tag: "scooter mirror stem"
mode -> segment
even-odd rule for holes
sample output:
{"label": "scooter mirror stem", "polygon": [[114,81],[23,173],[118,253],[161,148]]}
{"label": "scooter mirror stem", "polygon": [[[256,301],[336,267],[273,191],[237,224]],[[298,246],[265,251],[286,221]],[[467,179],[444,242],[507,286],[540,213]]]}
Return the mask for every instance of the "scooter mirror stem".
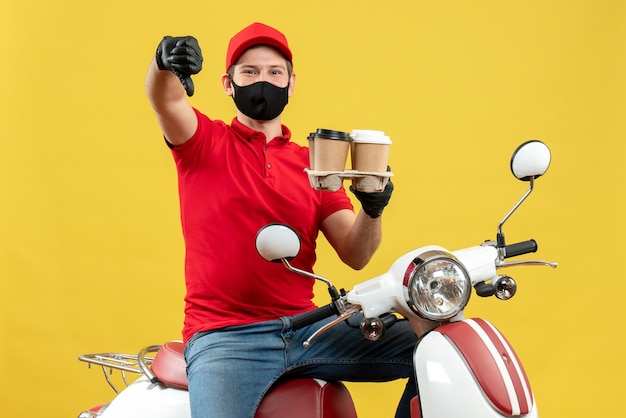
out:
{"label": "scooter mirror stem", "polygon": [[287,269],[291,271],[323,282],[326,283],[329,288],[334,287],[331,282],[327,279],[323,277],[292,266],[286,258],[281,259],[281,260],[286,267]]}
{"label": "scooter mirror stem", "polygon": [[529,179],[530,186],[526,193],[522,197],[504,217],[500,222],[498,226],[498,247],[500,247],[500,236],[502,236],[502,243],[504,246],[504,236],[502,232],[502,228],[504,224],[509,218],[525,200],[530,194],[534,188],[534,177]]}
{"label": "scooter mirror stem", "polygon": [[283,258],[281,260],[288,270],[323,282],[327,285],[329,294],[338,312],[342,314],[346,311],[347,308],[345,302],[342,298],[342,295],[330,281],[324,277],[297,268],[291,265],[287,259]]}
{"label": "scooter mirror stem", "polygon": [[291,265],[287,259],[283,258],[281,260],[288,270],[323,282],[327,285],[329,293],[331,297],[332,301],[336,301],[341,298],[341,294],[336,288],[329,280],[324,277],[299,269]]}

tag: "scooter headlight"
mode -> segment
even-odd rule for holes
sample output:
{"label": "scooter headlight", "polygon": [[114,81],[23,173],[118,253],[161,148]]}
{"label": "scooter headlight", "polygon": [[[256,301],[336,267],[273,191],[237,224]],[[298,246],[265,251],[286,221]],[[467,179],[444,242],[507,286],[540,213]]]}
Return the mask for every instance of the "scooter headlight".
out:
{"label": "scooter headlight", "polygon": [[406,271],[403,284],[405,299],[409,307],[422,318],[435,321],[443,321],[451,318],[458,314],[468,303],[471,292],[471,284],[468,272],[455,256],[447,252],[439,250],[433,250],[424,252],[413,260]]}

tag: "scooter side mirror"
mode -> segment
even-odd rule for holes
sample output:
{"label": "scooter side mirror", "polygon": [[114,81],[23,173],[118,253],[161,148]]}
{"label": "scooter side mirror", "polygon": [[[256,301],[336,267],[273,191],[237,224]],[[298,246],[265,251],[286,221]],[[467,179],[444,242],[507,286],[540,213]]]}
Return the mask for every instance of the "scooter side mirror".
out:
{"label": "scooter side mirror", "polygon": [[510,165],[511,170],[515,177],[523,181],[529,181],[543,175],[547,170],[550,164],[551,158],[551,154],[549,148],[542,142],[538,140],[532,140],[524,143],[515,150],[512,156]]}
{"label": "scooter side mirror", "polygon": [[[511,170],[515,177],[523,181],[528,181],[530,184],[529,189],[500,222],[498,226],[497,242],[500,252],[504,251],[505,245],[504,235],[502,232],[502,228],[507,219],[511,216],[534,189],[534,180],[544,174],[550,165],[551,155],[549,148],[542,142],[538,140],[530,140],[520,145],[513,153],[510,164]],[[499,257],[504,258],[504,252]]]}
{"label": "scooter side mirror", "polygon": [[265,260],[273,262],[280,262],[284,259],[290,260],[298,254],[300,249],[300,239],[296,232],[291,228],[283,224],[268,224],[260,229],[256,237],[256,247],[257,251]]}

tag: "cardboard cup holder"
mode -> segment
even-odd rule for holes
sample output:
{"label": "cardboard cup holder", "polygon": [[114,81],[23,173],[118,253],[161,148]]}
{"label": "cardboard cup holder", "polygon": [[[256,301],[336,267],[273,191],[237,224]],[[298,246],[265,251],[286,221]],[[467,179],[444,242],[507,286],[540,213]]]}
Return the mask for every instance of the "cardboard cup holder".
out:
{"label": "cardboard cup holder", "polygon": [[[325,129],[318,129],[308,135],[309,144],[310,168],[305,169],[308,175],[311,186],[316,190],[331,191],[336,191],[340,189],[344,180],[349,179],[357,190],[369,193],[383,191],[393,173],[386,171],[391,141],[382,131],[362,130],[354,130],[350,133]],[[352,168],[348,169],[345,168],[349,152]]]}
{"label": "cardboard cup holder", "polygon": [[394,175],[391,171],[381,172],[359,172],[355,170],[333,171],[317,171],[309,169],[305,169],[308,175],[311,187],[317,190],[328,191],[336,191],[340,189],[344,180],[348,179],[352,180],[352,184],[357,190],[368,193],[379,192],[384,190],[390,177]]}

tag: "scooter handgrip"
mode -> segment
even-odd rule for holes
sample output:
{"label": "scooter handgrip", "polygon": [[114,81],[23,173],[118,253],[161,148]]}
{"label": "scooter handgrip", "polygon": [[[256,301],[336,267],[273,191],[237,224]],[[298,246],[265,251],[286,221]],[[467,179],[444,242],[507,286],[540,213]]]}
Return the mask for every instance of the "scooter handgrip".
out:
{"label": "scooter handgrip", "polygon": [[538,248],[537,242],[533,239],[526,241],[509,245],[508,244],[505,248],[506,253],[505,258],[507,258],[525,254],[536,252]]}
{"label": "scooter handgrip", "polygon": [[291,320],[291,326],[293,330],[297,330],[306,326],[312,324],[321,320],[329,317],[337,313],[335,308],[333,304],[329,304],[313,310],[293,317]]}

